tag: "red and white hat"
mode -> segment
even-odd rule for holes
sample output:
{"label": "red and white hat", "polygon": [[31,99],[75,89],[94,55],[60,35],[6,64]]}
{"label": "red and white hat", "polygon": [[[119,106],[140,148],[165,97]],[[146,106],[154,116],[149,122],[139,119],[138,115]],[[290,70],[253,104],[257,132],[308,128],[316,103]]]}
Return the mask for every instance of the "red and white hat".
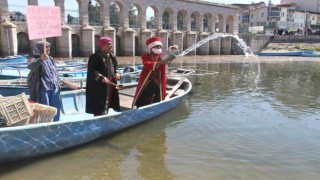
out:
{"label": "red and white hat", "polygon": [[160,45],[162,47],[163,46],[161,41],[162,41],[160,37],[151,37],[153,38],[149,38],[146,42],[146,44],[149,48],[149,49],[153,48],[155,46]]}

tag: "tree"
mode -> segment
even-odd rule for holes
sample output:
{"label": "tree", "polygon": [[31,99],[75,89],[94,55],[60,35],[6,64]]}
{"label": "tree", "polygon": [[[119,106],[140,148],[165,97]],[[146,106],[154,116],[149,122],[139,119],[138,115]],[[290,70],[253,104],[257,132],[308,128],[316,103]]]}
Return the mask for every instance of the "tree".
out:
{"label": "tree", "polygon": [[93,6],[91,2],[90,4],[91,1],[90,1],[88,6],[89,23],[91,25],[101,25],[100,16],[100,7],[97,3],[94,5]]}
{"label": "tree", "polygon": [[154,28],[154,17],[153,16],[151,17],[147,20],[147,28],[150,29]]}
{"label": "tree", "polygon": [[169,25],[169,12],[167,11],[165,11],[162,16],[163,28],[164,29],[169,29],[170,28]]}
{"label": "tree", "polygon": [[130,5],[129,14],[129,26],[132,27],[137,27],[138,24],[137,19],[138,10],[137,9],[134,5]]}
{"label": "tree", "polygon": [[110,22],[111,26],[115,27],[119,27],[120,25],[120,10],[117,4],[113,3],[112,2],[109,9],[110,11]]}

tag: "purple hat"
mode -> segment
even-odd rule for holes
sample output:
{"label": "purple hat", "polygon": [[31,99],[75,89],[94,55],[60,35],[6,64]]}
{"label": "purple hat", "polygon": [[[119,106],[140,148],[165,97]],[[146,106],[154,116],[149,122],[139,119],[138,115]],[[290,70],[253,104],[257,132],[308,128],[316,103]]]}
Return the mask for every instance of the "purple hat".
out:
{"label": "purple hat", "polygon": [[108,44],[112,44],[112,39],[109,37],[102,37],[98,40],[98,44],[100,48],[102,48],[106,45]]}
{"label": "purple hat", "polygon": [[[44,53],[43,50],[43,42],[42,41],[38,41],[35,46],[33,51],[33,55],[40,55]],[[51,44],[48,42],[46,42],[46,48],[50,48]]]}

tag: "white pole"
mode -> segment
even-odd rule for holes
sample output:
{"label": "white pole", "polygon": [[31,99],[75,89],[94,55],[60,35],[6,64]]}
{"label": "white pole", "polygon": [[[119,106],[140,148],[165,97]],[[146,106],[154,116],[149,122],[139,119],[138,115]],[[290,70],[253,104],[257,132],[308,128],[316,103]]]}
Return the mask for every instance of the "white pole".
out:
{"label": "white pole", "polygon": [[133,37],[133,67],[135,70],[135,37]]}

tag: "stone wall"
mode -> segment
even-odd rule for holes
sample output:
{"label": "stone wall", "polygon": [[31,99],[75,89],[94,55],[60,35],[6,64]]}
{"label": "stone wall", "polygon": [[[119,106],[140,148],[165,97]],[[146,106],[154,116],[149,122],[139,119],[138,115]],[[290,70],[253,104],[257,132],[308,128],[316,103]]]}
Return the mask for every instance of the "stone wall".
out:
{"label": "stone wall", "polygon": [[[118,55],[132,56],[139,55],[147,50],[145,43],[146,37],[159,36],[163,37],[165,48],[174,43],[179,45],[181,51],[205,37],[217,32],[222,33],[230,33],[237,34],[238,30],[239,9],[233,6],[202,1],[196,0],[168,0],[164,1],[148,0],[136,0],[133,4],[137,7],[139,20],[138,27],[134,28],[130,27],[128,16],[128,10],[133,1],[129,0],[116,1],[104,0],[97,1],[102,8],[101,15],[101,24],[97,26],[89,26],[88,5],[91,0],[76,0],[79,4],[79,14],[80,24],[76,25],[62,24],[62,36],[54,39],[56,46],[55,56],[70,57],[76,51],[78,56],[87,56],[95,51],[95,37],[110,36],[114,41],[114,53]],[[18,53],[18,46],[22,49],[29,49],[32,51],[35,40],[28,43],[31,47],[22,47],[18,45],[17,37],[17,33],[24,33],[28,34],[27,24],[24,22],[11,22],[15,27],[11,26],[8,30],[8,23],[4,24],[5,20],[9,20],[8,4],[9,0],[1,0],[0,3],[0,33],[0,56],[12,55]],[[199,48],[198,53],[206,55],[218,52],[228,53],[230,48],[230,41],[225,41],[220,48],[220,43],[208,43]],[[120,9],[120,27],[110,27],[109,7],[111,2],[117,4]],[[148,30],[152,33],[146,33],[146,8],[151,7],[154,11],[154,27]],[[64,0],[55,1],[57,6],[60,6],[61,12],[61,21],[65,21]],[[164,28],[163,25],[162,15],[165,11],[169,13],[169,28]],[[183,28],[179,29],[177,25],[178,13],[183,13]],[[191,29],[192,17],[194,13],[196,25],[195,29]],[[38,0],[29,0],[29,5],[38,5]],[[15,32],[8,38],[4,37],[8,35],[4,31]],[[204,29],[204,20],[206,16],[208,26]],[[219,50],[212,45],[219,44]],[[10,51],[7,47],[10,42]]]}

